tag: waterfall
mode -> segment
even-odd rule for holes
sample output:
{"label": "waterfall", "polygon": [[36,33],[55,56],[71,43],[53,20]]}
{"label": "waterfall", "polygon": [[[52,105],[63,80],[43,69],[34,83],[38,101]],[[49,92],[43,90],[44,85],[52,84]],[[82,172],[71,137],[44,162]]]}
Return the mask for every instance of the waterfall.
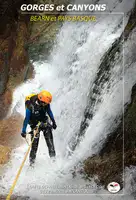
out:
{"label": "waterfall", "polygon": [[[79,178],[74,180],[69,172],[73,167],[84,159],[97,152],[108,134],[116,126],[116,120],[122,113],[124,105],[130,100],[131,88],[135,82],[136,70],[132,62],[130,67],[124,64],[123,57],[123,48],[119,46],[119,52],[115,54],[111,64],[103,59],[107,59],[113,47],[121,43],[119,39],[129,18],[129,11],[132,9],[134,1],[119,1],[106,1],[110,8],[111,13],[100,13],[96,14],[97,22],[65,22],[57,36],[52,53],[47,61],[43,62],[35,62],[35,75],[34,79],[28,81],[17,88],[14,93],[13,102],[11,112],[15,111],[24,115],[25,110],[24,105],[25,96],[31,93],[37,93],[43,89],[49,90],[53,95],[53,101],[51,105],[57,124],[58,128],[53,131],[55,145],[57,156],[55,163],[51,163],[43,136],[41,135],[39,148],[37,156],[36,166],[34,170],[30,170],[28,160],[22,172],[15,190],[15,194],[24,196],[25,195],[29,196],[33,199],[38,197],[43,198],[40,194],[42,189],[38,185],[45,186],[44,191],[48,189],[48,193],[54,192],[51,188],[55,185],[75,184],[85,185],[86,183]],[[3,192],[7,191],[12,183],[25,152],[28,146],[24,145],[14,150],[11,161],[2,180],[4,187]],[[89,192],[94,194],[97,189],[96,185],[92,180]],[[126,15],[118,13],[122,8]],[[86,126],[81,130],[82,124],[86,122]],[[82,137],[79,139],[80,132],[83,131]],[[110,68],[105,66],[106,61]],[[67,156],[73,150],[70,157]],[[59,192],[57,187],[55,191]],[[72,150],[73,144],[75,146]],[[98,1],[101,3],[104,1]],[[102,190],[102,192],[107,193]]]}

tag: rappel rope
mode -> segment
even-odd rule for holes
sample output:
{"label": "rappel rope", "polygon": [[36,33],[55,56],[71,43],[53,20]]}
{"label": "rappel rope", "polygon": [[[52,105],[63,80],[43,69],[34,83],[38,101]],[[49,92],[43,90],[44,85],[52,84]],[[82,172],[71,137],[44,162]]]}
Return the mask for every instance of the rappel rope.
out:
{"label": "rappel rope", "polygon": [[39,125],[40,127],[40,122],[39,122],[35,130],[34,131],[34,135],[30,144],[29,144],[27,140],[26,140],[29,146],[27,151],[22,162],[22,164],[21,164],[17,174],[11,187],[8,195],[6,199],[6,200],[10,200],[12,194],[17,182],[21,172],[24,165],[29,152],[35,137],[38,131]]}

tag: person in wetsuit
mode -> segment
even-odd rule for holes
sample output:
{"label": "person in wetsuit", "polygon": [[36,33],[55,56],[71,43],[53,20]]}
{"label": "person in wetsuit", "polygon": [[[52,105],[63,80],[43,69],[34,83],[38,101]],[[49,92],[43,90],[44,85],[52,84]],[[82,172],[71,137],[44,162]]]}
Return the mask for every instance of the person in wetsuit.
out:
{"label": "person in wetsuit", "polygon": [[[44,90],[38,94],[30,94],[28,97],[27,95],[25,103],[26,109],[26,115],[23,124],[22,133],[21,131],[21,136],[25,138],[26,136],[26,129],[28,124],[30,125],[31,129],[31,141],[34,135],[34,130],[40,121],[40,123],[39,130],[35,137],[33,142],[32,145],[29,157],[30,163],[30,165],[34,163],[35,161],[37,151],[39,142],[40,132],[41,131],[43,131],[43,134],[46,141],[47,147],[48,145],[49,156],[51,157],[55,157],[55,150],[54,145],[52,132],[52,128],[56,130],[57,126],[52,112],[50,106],[50,104],[52,100],[52,96],[49,91]],[[47,115],[46,115],[47,113],[52,122],[52,126],[49,124]]]}

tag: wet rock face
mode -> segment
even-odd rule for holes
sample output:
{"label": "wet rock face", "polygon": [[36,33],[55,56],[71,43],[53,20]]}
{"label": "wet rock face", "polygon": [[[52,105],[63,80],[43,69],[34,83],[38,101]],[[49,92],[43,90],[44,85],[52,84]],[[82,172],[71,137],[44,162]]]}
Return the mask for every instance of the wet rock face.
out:
{"label": "wet rock face", "polygon": [[107,140],[103,146],[103,147],[100,152],[100,155],[103,155],[105,151],[106,152],[110,153],[112,151],[121,151],[123,148],[123,138],[125,143],[124,147],[124,151],[127,152],[130,150],[134,150],[136,147],[136,110],[136,84],[135,84],[132,89],[131,99],[131,103],[127,106],[125,114],[116,130],[111,134],[108,136]]}
{"label": "wet rock face", "polygon": [[25,67],[28,62],[28,57],[27,52],[25,48],[25,45],[29,37],[28,26],[28,20],[26,15],[21,17],[19,13],[20,5],[25,2],[23,0],[19,1],[5,0],[1,2],[1,13],[0,34],[0,111],[1,109],[0,119],[2,119],[7,114],[10,103],[11,105],[12,95],[12,90],[25,79],[24,78]]}
{"label": "wet rock face", "polygon": [[23,140],[21,136],[20,137],[20,133],[22,125],[22,120],[23,122],[22,116],[18,114],[19,115],[15,115],[8,118],[0,121],[0,144],[4,146],[9,146],[7,147],[13,148],[19,146],[22,142]]}
{"label": "wet rock face", "polygon": [[11,149],[9,147],[0,145],[0,153],[1,151],[0,156],[0,164],[4,164],[8,161],[10,153],[11,153]]}
{"label": "wet rock face", "polygon": [[18,1],[12,0],[3,0],[0,4],[0,13],[1,17],[0,30],[0,164],[5,164],[8,160],[10,155],[11,149],[18,145],[22,143],[21,137],[20,136],[20,132],[23,120],[21,116],[14,116],[8,119],[4,119],[9,111],[10,106],[12,102],[12,94],[15,87],[24,81],[24,75],[26,70],[26,66],[28,62],[28,55],[25,46],[29,38],[29,34],[28,17],[27,15],[21,15],[19,11],[20,9],[20,5],[26,1],[22,0]]}
{"label": "wet rock face", "polygon": [[20,133],[20,132],[22,125],[22,120],[23,122],[22,116],[18,115],[16,115],[0,121],[0,165],[3,164],[7,163],[10,157],[11,151],[13,149],[16,147],[19,147],[24,141],[21,136]]}
{"label": "wet rock face", "polygon": [[5,93],[4,94],[0,96],[0,120],[2,120],[6,115],[9,108],[9,106],[12,102],[12,95],[11,91],[7,91],[9,90],[5,91]]}
{"label": "wet rock face", "polygon": [[[131,102],[128,103],[130,104],[125,105],[125,109],[124,116],[121,116],[120,121],[120,122],[116,128],[111,132],[103,143],[103,144],[98,154],[85,160],[84,164],[84,168],[85,172],[88,176],[92,176],[97,175],[99,179],[100,183],[106,187],[108,183],[113,181],[114,180],[121,184],[122,187],[123,183],[123,175],[122,177],[123,169],[123,164],[124,162],[124,167],[129,167],[132,165],[136,165],[136,161],[135,163],[136,158],[135,154],[136,150],[136,85],[134,82],[134,84],[131,91]],[[125,65],[130,67],[133,66],[132,63],[135,63],[135,56],[134,58],[135,50],[133,53],[133,46],[135,45],[134,38],[132,39],[131,35],[134,35],[131,33],[135,32],[136,28],[135,18],[136,14],[136,6],[135,6],[133,11],[130,16],[130,18],[126,27],[125,28],[124,32],[126,48],[129,48],[130,46],[130,50],[129,55],[125,55]],[[119,43],[118,46],[120,45]],[[116,48],[117,50],[117,45]]]}

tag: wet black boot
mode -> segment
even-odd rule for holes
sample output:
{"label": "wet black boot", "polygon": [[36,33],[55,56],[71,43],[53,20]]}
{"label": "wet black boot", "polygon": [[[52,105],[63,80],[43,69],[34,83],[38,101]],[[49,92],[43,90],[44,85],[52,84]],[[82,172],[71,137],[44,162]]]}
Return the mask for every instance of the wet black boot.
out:
{"label": "wet black boot", "polygon": [[31,167],[34,167],[35,159],[31,159],[30,157],[29,162]]}
{"label": "wet black boot", "polygon": [[54,146],[53,137],[51,129],[48,129],[42,133],[44,133],[44,135],[48,149],[49,155],[51,158],[55,158],[56,155]]}
{"label": "wet black boot", "polygon": [[54,147],[53,139],[50,138],[46,138],[46,142],[48,147],[49,155],[51,158],[56,156],[56,155]]}

